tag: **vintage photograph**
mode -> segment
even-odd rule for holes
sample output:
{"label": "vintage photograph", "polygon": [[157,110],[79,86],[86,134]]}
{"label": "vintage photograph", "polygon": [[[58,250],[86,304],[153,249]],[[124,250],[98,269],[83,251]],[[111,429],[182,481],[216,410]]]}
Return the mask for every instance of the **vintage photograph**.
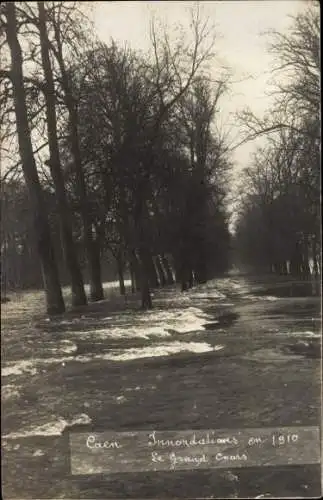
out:
{"label": "vintage photograph", "polygon": [[1,332],[2,489],[5,500],[126,500],[278,498],[320,498],[322,493],[321,430],[322,355],[321,301],[321,173],[320,2],[312,0],[277,0],[151,1],[52,1],[2,2],[0,8]]}

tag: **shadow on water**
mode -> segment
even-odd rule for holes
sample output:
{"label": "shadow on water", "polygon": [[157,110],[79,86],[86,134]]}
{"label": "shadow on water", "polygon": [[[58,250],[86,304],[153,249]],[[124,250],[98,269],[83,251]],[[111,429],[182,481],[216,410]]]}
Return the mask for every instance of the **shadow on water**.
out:
{"label": "shadow on water", "polygon": [[235,312],[228,312],[216,317],[216,322],[212,322],[206,323],[203,325],[206,330],[211,330],[230,327],[233,323],[237,321],[239,317],[239,314]]}
{"label": "shadow on water", "polygon": [[306,358],[319,359],[321,358],[321,347],[319,339],[312,339],[310,340],[301,340],[295,343],[287,344],[283,347],[283,351],[288,354],[292,354],[296,355],[305,356]]}
{"label": "shadow on water", "polygon": [[254,291],[254,295],[262,296],[271,295],[279,297],[311,297],[320,295],[320,286],[318,282],[312,281],[302,281],[286,280],[286,281],[274,283],[266,283]]}
{"label": "shadow on water", "polygon": [[313,338],[308,337],[307,333],[311,334],[318,333],[320,321],[320,283],[316,280],[294,280],[282,277],[278,277],[275,282],[271,282],[270,278],[262,280],[262,283],[251,281],[253,288],[252,293],[254,296],[263,297],[270,296],[279,299],[293,299],[275,302],[274,307],[270,307],[270,313],[271,317],[276,318],[292,319],[296,322],[300,323],[310,331],[304,333],[304,338],[297,340],[291,336],[290,341],[280,347],[285,354],[302,356],[306,358],[321,359],[321,335],[317,335]]}

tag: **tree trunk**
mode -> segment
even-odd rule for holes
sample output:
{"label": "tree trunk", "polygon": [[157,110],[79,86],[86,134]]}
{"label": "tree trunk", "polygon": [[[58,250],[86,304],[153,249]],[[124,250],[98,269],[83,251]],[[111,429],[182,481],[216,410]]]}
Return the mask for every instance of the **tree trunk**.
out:
{"label": "tree trunk", "polygon": [[81,215],[84,233],[84,239],[89,269],[90,281],[90,297],[92,301],[102,300],[104,297],[101,275],[101,267],[97,260],[97,252],[93,241],[91,212],[89,208],[88,199],[84,174],[82,166],[81,156],[78,133],[78,124],[77,103],[73,96],[65,66],[62,46],[61,35],[59,26],[55,26],[55,32],[57,47],[56,57],[61,71],[65,102],[69,114],[69,118],[71,139],[71,148],[76,176],[77,189],[81,207]]}
{"label": "tree trunk", "polygon": [[142,300],[141,305],[142,303],[142,309],[147,310],[152,309],[152,301],[149,286],[148,281],[146,278],[146,276],[143,276],[142,281],[141,288],[142,286],[141,292],[142,296]]}
{"label": "tree trunk", "polygon": [[318,277],[319,273],[318,264],[318,260],[317,245],[315,239],[313,239],[312,245],[313,263],[313,273],[316,278]]}
{"label": "tree trunk", "polygon": [[291,274],[296,277],[300,277],[302,274],[302,256],[300,252],[299,243],[298,241],[295,246],[294,254],[290,260],[290,262]]}
{"label": "tree trunk", "polygon": [[286,261],[282,261],[281,266],[281,271],[282,275],[286,275],[288,274],[287,263]]}
{"label": "tree trunk", "polygon": [[177,284],[181,284],[182,280],[181,271],[181,267],[182,267],[180,262],[180,258],[177,256],[176,256],[174,261],[175,273],[175,280]]}
{"label": "tree trunk", "polygon": [[200,284],[205,284],[207,281],[207,272],[205,264],[199,263],[199,265],[197,269],[195,270],[195,274],[196,282]]}
{"label": "tree trunk", "polygon": [[141,294],[141,301],[142,309],[148,310],[152,308],[152,303],[149,284],[149,256],[146,248],[142,246],[139,252],[141,264],[141,280],[140,284]]}
{"label": "tree trunk", "polygon": [[[94,302],[104,299],[104,295],[102,282],[101,277],[101,251],[100,244],[98,239],[94,239],[91,234],[91,246],[90,251],[88,257],[90,260],[89,264],[90,272],[89,280],[90,282],[90,300]],[[89,242],[86,243],[89,244]]]}
{"label": "tree trunk", "polygon": [[319,257],[317,249],[317,243],[316,239],[313,239],[312,241],[313,271],[314,283],[313,288],[315,296],[319,296],[321,292],[321,284],[319,278],[320,271],[319,268]]}
{"label": "tree trunk", "polygon": [[167,284],[169,285],[173,285],[174,283],[174,279],[172,271],[167,258],[164,254],[162,254],[161,259],[162,259],[162,263],[164,267],[166,274],[167,280]]}
{"label": "tree trunk", "polygon": [[124,265],[121,253],[120,251],[116,259],[117,261],[117,267],[119,282],[120,293],[121,295],[125,295],[126,293],[124,281]]}
{"label": "tree trunk", "polygon": [[188,290],[188,285],[186,281],[184,279],[181,284],[181,291],[183,292]]}
{"label": "tree trunk", "polygon": [[149,270],[149,283],[152,288],[158,288],[159,286],[158,276],[157,273],[153,258],[150,254],[148,255],[147,256],[147,262]]}
{"label": "tree trunk", "polygon": [[41,266],[46,297],[47,310],[48,314],[58,314],[65,311],[65,307],[62,294],[50,231],[47,212],[34,158],[28,119],[25,90],[23,80],[23,68],[22,53],[17,34],[17,24],[15,8],[15,4],[8,2],[5,6],[7,17],[7,38],[11,55],[12,64],[11,69],[11,77],[15,110],[19,148],[24,176],[29,194],[32,210],[34,227]]}
{"label": "tree trunk", "polygon": [[161,286],[165,286],[167,284],[167,280],[159,255],[157,255],[155,260],[156,264],[157,271],[158,273]]}
{"label": "tree trunk", "polygon": [[189,272],[188,283],[188,287],[191,288],[193,287],[194,281],[193,271],[191,269]]}
{"label": "tree trunk", "polygon": [[180,272],[181,278],[181,287],[182,291],[184,291],[188,290],[189,286],[190,278],[190,271],[185,261],[183,256],[183,260]]}
{"label": "tree trunk", "polygon": [[131,271],[133,274],[132,284],[134,287],[134,291],[140,291],[140,285],[141,277],[140,268],[140,264],[137,257],[136,252],[135,250],[132,250],[128,253],[130,253],[130,259],[129,257],[130,263],[130,267]]}
{"label": "tree trunk", "polygon": [[147,179],[143,179],[141,183],[141,189],[138,189],[137,197],[135,205],[134,217],[137,245],[140,261],[140,278],[141,300],[142,309],[152,309],[152,301],[150,291],[150,282],[152,269],[151,268],[151,256],[147,240],[147,228],[145,225],[149,220],[149,216],[146,203]]}
{"label": "tree trunk", "polygon": [[94,240],[92,232],[92,222],[88,202],[84,174],[81,163],[81,157],[79,149],[76,115],[72,112],[71,124],[72,136],[72,148],[78,181],[80,200],[81,200],[82,220],[84,230],[85,244],[89,268],[90,282],[90,297],[92,301],[102,300],[104,297],[101,274],[101,266],[98,260],[100,258],[96,248],[96,243]]}
{"label": "tree trunk", "polygon": [[304,278],[307,279],[311,276],[311,274],[309,262],[309,256],[308,241],[308,237],[306,236],[304,236],[303,247],[303,256],[302,269]]}
{"label": "tree trunk", "polygon": [[133,295],[136,291],[136,286],[135,275],[134,271],[133,264],[131,261],[129,264],[130,271],[131,285],[131,292]]}
{"label": "tree trunk", "polygon": [[49,44],[46,23],[45,9],[43,2],[38,2],[39,16],[39,25],[41,48],[42,62],[45,78],[45,96],[47,120],[47,128],[49,145],[50,157],[49,165],[55,188],[58,210],[63,240],[63,244],[66,262],[71,278],[72,300],[73,306],[85,305],[87,302],[84,287],[83,279],[72,234],[72,228],[69,209],[65,190],[64,181],[61,169],[57,133],[57,123],[55,105],[55,91],[51,65],[49,55]]}
{"label": "tree trunk", "polygon": [[295,277],[298,276],[298,269],[296,257],[293,255],[290,260],[290,274]]}

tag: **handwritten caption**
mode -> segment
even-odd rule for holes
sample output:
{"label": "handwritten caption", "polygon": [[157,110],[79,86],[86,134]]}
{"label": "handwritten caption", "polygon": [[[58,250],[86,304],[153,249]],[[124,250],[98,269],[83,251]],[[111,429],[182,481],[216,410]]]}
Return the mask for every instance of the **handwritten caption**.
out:
{"label": "handwritten caption", "polygon": [[320,435],[318,427],[285,427],[283,428],[272,428],[229,430],[222,430],[148,431],[88,433],[70,433],[69,438],[70,443],[71,473],[80,475],[109,473],[200,469],[213,468],[308,464],[320,463]]}

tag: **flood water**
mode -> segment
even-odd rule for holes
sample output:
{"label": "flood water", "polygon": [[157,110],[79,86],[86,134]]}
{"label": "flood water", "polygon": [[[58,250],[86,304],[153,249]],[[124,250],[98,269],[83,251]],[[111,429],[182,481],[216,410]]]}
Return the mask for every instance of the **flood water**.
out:
{"label": "flood water", "polygon": [[177,477],[127,478],[123,487],[118,477],[97,480],[94,476],[79,481],[69,476],[64,431],[73,428],[102,430],[181,429],[236,428],[269,426],[320,425],[320,374],[321,340],[320,297],[306,295],[287,283],[273,283],[241,276],[227,276],[182,293],[172,287],[154,291],[154,310],[145,313],[139,310],[137,297],[115,298],[92,305],[77,314],[68,313],[51,321],[40,313],[42,295],[36,292],[12,297],[11,301],[2,305],[2,387],[4,467],[4,487],[7,498],[165,498],[172,496],[182,497],[235,498],[244,494],[253,497],[261,494],[311,496],[321,485],[317,467],[292,468],[288,471],[275,470],[239,471],[236,480],[228,479],[229,471],[190,474],[180,488]]}

